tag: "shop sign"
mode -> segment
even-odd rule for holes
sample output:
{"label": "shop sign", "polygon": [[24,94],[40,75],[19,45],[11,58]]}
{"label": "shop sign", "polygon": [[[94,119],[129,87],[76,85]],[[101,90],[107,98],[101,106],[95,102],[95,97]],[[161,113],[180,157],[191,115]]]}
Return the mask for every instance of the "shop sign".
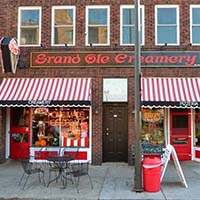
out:
{"label": "shop sign", "polygon": [[183,107],[199,107],[200,106],[198,102],[180,102],[180,106]]}
{"label": "shop sign", "polygon": [[143,121],[148,122],[153,122],[151,123],[158,122],[161,118],[161,113],[157,112],[144,111],[143,114]]}
{"label": "shop sign", "polygon": [[49,100],[29,100],[28,103],[30,105],[34,105],[32,106],[37,105],[41,105],[45,106],[46,105],[50,105],[51,101]]}
{"label": "shop sign", "polygon": [[[109,66],[127,66],[134,65],[135,61],[135,53],[130,51],[122,52],[121,51],[115,52],[111,51],[105,52],[98,51],[92,52],[62,52],[56,51],[58,52],[31,52],[31,58],[30,63],[31,67],[60,67],[83,66],[102,66],[100,67]],[[200,66],[200,52],[186,52],[178,51],[174,52],[170,51],[164,51],[166,52],[158,51],[154,52],[150,51],[141,52],[141,65],[144,67],[161,67],[159,66],[166,67],[195,67]]]}

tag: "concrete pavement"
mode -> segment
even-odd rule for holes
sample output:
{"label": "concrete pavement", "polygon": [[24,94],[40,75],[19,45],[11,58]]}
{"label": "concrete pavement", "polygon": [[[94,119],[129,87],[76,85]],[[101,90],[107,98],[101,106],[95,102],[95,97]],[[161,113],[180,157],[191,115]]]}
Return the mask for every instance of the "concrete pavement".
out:
{"label": "concrete pavement", "polygon": [[[180,181],[176,170],[172,161],[168,164],[161,186],[161,191],[152,193],[146,192],[137,193],[133,191],[134,185],[134,167],[123,163],[106,163],[101,166],[90,166],[90,173],[94,187],[94,189],[91,189],[87,176],[80,178],[80,191],[78,194],[75,185],[68,181],[67,187],[63,190],[61,181],[52,183],[48,188],[39,183],[37,175],[32,175],[28,181],[24,190],[18,184],[19,181],[23,172],[20,162],[10,160],[0,165],[0,199],[28,199],[26,200],[35,199],[42,200],[46,199],[53,200],[90,200],[116,200],[120,199],[127,200],[135,199],[140,200],[140,199],[165,200],[200,200],[200,163],[192,161],[182,161],[181,166],[189,188],[185,188]],[[48,181],[48,165],[44,164],[43,167],[45,171],[45,180]]]}

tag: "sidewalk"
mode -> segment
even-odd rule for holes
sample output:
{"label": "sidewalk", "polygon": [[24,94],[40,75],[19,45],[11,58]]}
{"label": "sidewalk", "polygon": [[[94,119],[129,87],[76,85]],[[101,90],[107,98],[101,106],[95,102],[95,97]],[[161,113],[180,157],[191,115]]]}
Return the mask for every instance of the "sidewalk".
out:
{"label": "sidewalk", "polygon": [[[18,184],[19,181],[23,172],[20,162],[10,160],[5,163],[0,165],[0,199],[20,199],[27,200],[34,199],[42,200],[46,199],[53,200],[92,200],[112,200],[125,199],[129,200],[133,199],[142,200],[142,199],[163,200],[167,199],[174,200],[194,200],[200,199],[200,163],[189,161],[184,161],[180,163],[189,188],[186,189],[181,183],[175,168],[173,162],[169,163],[162,182],[160,192],[152,193],[145,192],[137,193],[133,191],[134,183],[134,167],[121,163],[107,163],[100,166],[90,166],[90,173],[94,187],[93,191],[90,187],[89,180],[86,176],[80,178],[80,191],[78,194],[73,184],[69,182],[66,188],[62,190],[62,185],[61,181],[52,183],[48,188],[38,182],[38,177],[34,175],[29,179],[24,190]],[[48,169],[46,169],[46,180],[47,182]]]}

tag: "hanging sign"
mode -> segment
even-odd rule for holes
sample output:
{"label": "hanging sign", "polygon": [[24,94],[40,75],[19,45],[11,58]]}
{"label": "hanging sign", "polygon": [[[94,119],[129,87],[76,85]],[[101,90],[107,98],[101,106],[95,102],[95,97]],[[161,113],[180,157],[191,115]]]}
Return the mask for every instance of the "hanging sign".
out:
{"label": "hanging sign", "polygon": [[14,38],[4,37],[0,39],[0,47],[1,45],[0,52],[0,60],[2,68],[3,73],[10,72],[15,73],[17,68],[18,60],[19,60],[20,50],[16,39]]}
{"label": "hanging sign", "polygon": [[175,150],[173,146],[169,144],[168,144],[165,150],[165,152],[162,157],[163,169],[162,167],[161,178],[161,182],[162,180],[167,167],[167,166],[170,159],[171,154],[174,161],[175,167],[177,171],[179,178],[182,184],[187,188],[188,188],[187,182],[186,181],[180,164]]}

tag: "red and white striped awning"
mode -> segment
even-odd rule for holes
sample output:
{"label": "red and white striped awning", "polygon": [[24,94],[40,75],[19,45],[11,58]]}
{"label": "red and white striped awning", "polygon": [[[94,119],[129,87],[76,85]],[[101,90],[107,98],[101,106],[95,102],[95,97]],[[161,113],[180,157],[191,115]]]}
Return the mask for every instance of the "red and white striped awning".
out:
{"label": "red and white striped awning", "polygon": [[200,107],[200,78],[163,78],[159,77],[149,78],[143,78],[145,77],[141,78],[141,88],[142,92],[141,101],[143,107],[174,107],[195,108]]}
{"label": "red and white striped awning", "polygon": [[58,106],[81,105],[86,105],[90,104],[91,98],[91,78],[8,78],[4,78],[0,86],[0,106]]}

